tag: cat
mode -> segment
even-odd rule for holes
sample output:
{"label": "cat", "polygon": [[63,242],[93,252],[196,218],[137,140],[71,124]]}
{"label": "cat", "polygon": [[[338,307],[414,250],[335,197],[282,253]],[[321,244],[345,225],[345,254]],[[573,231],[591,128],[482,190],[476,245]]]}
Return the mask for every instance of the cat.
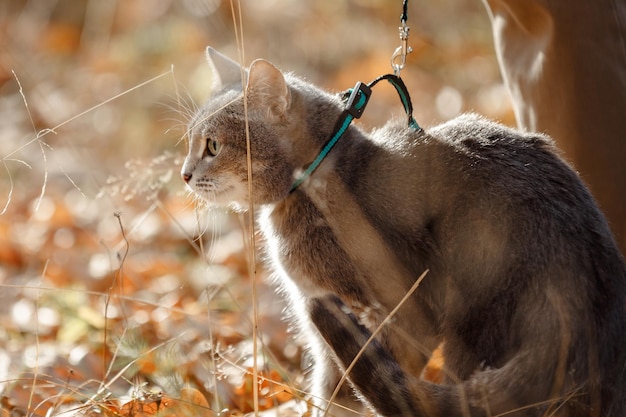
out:
{"label": "cat", "polygon": [[[249,206],[246,128],[251,146],[251,195],[267,250],[267,256],[300,330],[310,342],[312,415],[352,416],[370,411],[382,416],[583,416],[626,417],[626,267],[601,211],[578,176],[559,155],[551,139],[541,134],[521,132],[469,113],[432,128],[408,128],[405,120],[394,120],[369,133],[353,123],[315,171],[295,188],[294,184],[327,141],[344,106],[343,96],[325,91],[259,58],[246,69],[211,48],[206,49],[215,93],[191,120],[188,131],[189,151],[180,174],[194,194],[211,204],[245,211]],[[440,347],[444,360],[444,380],[437,384],[423,379],[422,372],[433,351]],[[425,272],[419,286],[372,339],[372,334]],[[333,403],[327,403],[339,380],[363,347],[360,358],[355,362]]]}

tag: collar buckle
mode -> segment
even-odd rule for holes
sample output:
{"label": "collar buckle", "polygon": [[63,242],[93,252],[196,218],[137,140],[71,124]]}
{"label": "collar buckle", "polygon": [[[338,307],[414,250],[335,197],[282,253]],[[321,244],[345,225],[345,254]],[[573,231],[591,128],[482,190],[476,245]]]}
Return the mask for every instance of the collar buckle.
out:
{"label": "collar buckle", "polygon": [[361,82],[357,82],[354,88],[352,89],[346,105],[345,111],[346,111],[355,118],[357,119],[361,117],[363,113],[368,102],[372,92],[369,86]]}

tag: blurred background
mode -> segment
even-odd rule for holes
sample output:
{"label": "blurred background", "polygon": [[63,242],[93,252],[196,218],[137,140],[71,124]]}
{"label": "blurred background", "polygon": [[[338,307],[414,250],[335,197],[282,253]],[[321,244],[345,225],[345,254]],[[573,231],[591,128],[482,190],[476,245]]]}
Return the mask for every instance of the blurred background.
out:
{"label": "blurred background", "polygon": [[[0,0],[0,353],[0,416],[54,415],[71,408],[73,413],[132,415],[123,404],[151,404],[160,394],[182,399],[181,389],[191,386],[213,411],[228,409],[234,414],[251,411],[251,340],[253,317],[245,218],[226,213],[196,209],[177,174],[186,151],[185,126],[190,111],[210,94],[204,51],[207,44],[238,60],[238,45],[244,45],[245,65],[260,56],[325,88],[338,92],[392,71],[389,58],[397,46],[402,0],[327,0],[306,2],[297,0],[106,0]],[[402,76],[412,96],[416,120],[425,127],[467,111],[475,111],[509,124],[515,124],[510,102],[498,72],[487,14],[480,0],[409,1],[410,54]],[[259,264],[256,287],[260,338],[259,372],[274,382],[263,385],[262,408],[273,410],[278,404],[298,402],[302,385],[302,342],[290,335],[282,319],[282,302],[266,284],[266,273]],[[404,112],[392,87],[378,87],[360,123],[373,128]]]}

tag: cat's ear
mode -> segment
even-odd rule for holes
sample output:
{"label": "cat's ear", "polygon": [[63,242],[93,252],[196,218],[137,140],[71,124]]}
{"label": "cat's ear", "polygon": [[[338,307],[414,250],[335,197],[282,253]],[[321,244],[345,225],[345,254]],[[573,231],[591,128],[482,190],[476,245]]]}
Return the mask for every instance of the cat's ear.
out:
{"label": "cat's ear", "polygon": [[211,47],[207,47],[206,52],[206,57],[209,65],[212,71],[212,75],[213,83],[212,88],[214,92],[228,86],[236,86],[238,85],[241,90],[242,80],[242,68],[238,63],[220,53]]}
{"label": "cat's ear", "polygon": [[247,88],[248,104],[251,109],[266,112],[268,116],[280,118],[285,115],[289,107],[291,99],[290,92],[282,72],[268,61],[261,59],[257,59],[250,65]]}

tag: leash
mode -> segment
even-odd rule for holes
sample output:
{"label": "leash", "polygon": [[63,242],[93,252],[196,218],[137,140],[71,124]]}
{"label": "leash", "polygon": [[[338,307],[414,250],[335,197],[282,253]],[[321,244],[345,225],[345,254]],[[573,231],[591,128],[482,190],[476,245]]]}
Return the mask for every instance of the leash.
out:
{"label": "leash", "polygon": [[335,145],[343,136],[348,129],[352,121],[361,117],[372,93],[372,88],[382,80],[388,81],[396,90],[407,115],[408,123],[408,128],[418,131],[423,130],[412,116],[413,108],[409,93],[404,83],[400,77],[400,72],[406,64],[406,55],[412,51],[408,44],[408,37],[409,29],[406,24],[407,18],[408,0],[403,0],[403,11],[400,19],[402,24],[399,28],[401,44],[394,52],[391,59],[391,65],[395,74],[386,74],[379,77],[368,84],[357,82],[354,88],[348,90],[342,95],[346,104],[334,127],[331,137],[326,141],[317,157],[311,162],[300,176],[293,183],[290,192],[295,191],[318,167]]}

